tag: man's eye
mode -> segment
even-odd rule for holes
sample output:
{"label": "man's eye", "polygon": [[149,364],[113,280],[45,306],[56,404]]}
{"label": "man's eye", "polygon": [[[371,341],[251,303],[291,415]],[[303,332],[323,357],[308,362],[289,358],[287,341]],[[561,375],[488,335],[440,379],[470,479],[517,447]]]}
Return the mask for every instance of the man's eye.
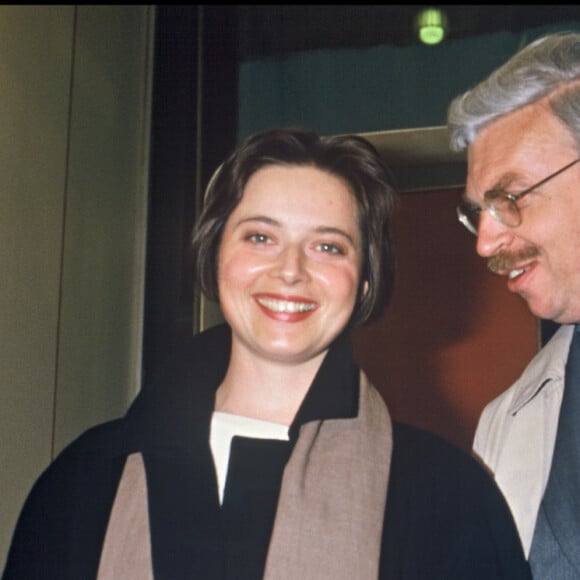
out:
{"label": "man's eye", "polygon": [[463,212],[465,214],[473,216],[478,217],[482,210],[480,206],[474,203],[465,201],[461,203],[461,209]]}

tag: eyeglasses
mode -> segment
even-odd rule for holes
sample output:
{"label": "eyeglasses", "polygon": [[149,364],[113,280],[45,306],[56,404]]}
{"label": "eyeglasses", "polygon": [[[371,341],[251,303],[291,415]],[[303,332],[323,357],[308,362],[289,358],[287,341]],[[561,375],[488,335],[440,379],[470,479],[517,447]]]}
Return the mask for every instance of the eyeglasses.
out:
{"label": "eyeglasses", "polygon": [[457,206],[457,215],[460,222],[473,234],[477,236],[479,227],[480,215],[483,210],[487,210],[497,221],[509,227],[516,227],[520,225],[521,221],[521,214],[516,202],[537,188],[565,171],[580,161],[580,158],[578,158],[525,190],[517,194],[513,194],[507,193],[501,190],[490,190],[485,193],[483,203],[484,207],[480,207],[463,199]]}

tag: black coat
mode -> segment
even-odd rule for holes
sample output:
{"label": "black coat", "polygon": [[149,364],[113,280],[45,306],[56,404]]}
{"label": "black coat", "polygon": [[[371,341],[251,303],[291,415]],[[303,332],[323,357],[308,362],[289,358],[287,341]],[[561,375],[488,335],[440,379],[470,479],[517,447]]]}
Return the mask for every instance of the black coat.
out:
{"label": "black coat", "polygon": [[[39,478],[29,496],[18,521],[4,574],[3,580],[82,580],[95,578],[108,518],[127,454],[140,451],[143,455],[147,477],[154,577],[166,580],[259,579],[262,575],[284,467],[298,435],[299,426],[312,419],[356,416],[358,401],[358,368],[353,364],[348,336],[342,335],[331,348],[290,429],[290,442],[237,438],[233,440],[223,507],[219,505],[216,479],[208,439],[214,395],[228,364],[230,331],[224,325],[196,337],[184,352],[177,353],[164,370],[136,399],[125,418],[92,428],[71,444]],[[492,479],[472,458],[432,434],[394,422],[394,442],[383,534],[380,579],[505,579],[514,580],[530,578],[510,512]]]}

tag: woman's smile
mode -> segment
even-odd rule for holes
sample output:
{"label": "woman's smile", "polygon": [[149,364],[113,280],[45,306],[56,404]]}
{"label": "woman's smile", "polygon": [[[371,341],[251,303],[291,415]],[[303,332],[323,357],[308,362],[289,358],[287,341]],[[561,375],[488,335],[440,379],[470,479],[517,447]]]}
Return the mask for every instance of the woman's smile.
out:
{"label": "woman's smile", "polygon": [[274,295],[256,294],[254,298],[266,316],[281,322],[294,323],[301,322],[310,316],[317,307],[316,303],[296,297],[292,298],[288,298],[277,297]]}

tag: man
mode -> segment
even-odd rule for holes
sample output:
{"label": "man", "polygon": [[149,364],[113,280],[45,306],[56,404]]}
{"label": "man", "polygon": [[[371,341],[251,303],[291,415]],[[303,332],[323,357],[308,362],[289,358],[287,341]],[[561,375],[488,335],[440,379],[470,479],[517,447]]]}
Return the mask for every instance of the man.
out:
{"label": "man", "polygon": [[505,276],[508,289],[522,296],[534,316],[559,323],[560,329],[531,362],[517,382],[486,407],[480,419],[474,442],[475,453],[488,465],[509,502],[535,578],[550,579],[580,578],[580,493],[580,439],[580,399],[580,374],[573,370],[573,352],[580,351],[580,149],[580,34],[567,33],[547,36],[528,45],[476,87],[452,101],[448,118],[454,150],[468,149],[468,172],[466,192],[457,209],[460,221],[477,237],[476,249],[493,273]]}

